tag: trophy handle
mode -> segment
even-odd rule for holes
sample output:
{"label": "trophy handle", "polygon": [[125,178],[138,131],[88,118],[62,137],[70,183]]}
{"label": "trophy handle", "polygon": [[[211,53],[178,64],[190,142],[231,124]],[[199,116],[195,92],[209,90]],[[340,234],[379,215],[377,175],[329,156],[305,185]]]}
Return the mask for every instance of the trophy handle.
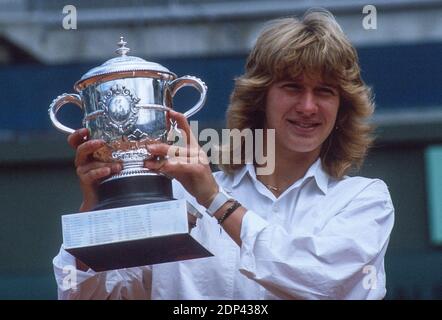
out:
{"label": "trophy handle", "polygon": [[171,97],[174,97],[177,91],[183,87],[190,86],[194,87],[196,89],[200,92],[200,98],[198,102],[190,109],[183,114],[187,118],[198,112],[203,106],[206,100],[207,91],[207,87],[203,81],[198,78],[191,76],[187,75],[176,79],[169,83],[168,88],[170,91]]}
{"label": "trophy handle", "polygon": [[73,133],[75,130],[64,125],[60,123],[56,117],[57,113],[62,106],[68,103],[72,103],[78,106],[83,111],[83,104],[80,95],[76,94],[68,94],[64,93],[53,100],[48,110],[50,119],[55,128],[62,132],[69,134]]}

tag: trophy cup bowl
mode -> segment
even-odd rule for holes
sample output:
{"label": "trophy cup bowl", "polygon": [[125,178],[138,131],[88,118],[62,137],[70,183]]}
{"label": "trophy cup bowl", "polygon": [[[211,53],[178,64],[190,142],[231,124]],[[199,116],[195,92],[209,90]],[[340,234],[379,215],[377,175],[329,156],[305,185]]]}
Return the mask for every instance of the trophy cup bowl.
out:
{"label": "trophy cup bowl", "polygon": [[150,143],[168,143],[168,135],[173,126],[168,113],[173,107],[173,98],[178,90],[186,86],[190,86],[198,90],[200,94],[199,101],[183,115],[189,117],[199,111],[206,101],[207,86],[199,79],[192,76],[184,76],[180,78],[163,66],[137,57],[127,55],[130,49],[126,47],[126,43],[121,36],[117,51],[118,56],[87,72],[73,87],[79,94],[63,94],[54,99],[49,108],[49,115],[54,127],[67,134],[73,133],[74,130],[60,123],[56,116],[61,107],[69,103],[76,104],[84,113],[83,126],[90,130],[90,139],[102,139],[107,143],[92,155],[95,159],[105,162],[121,162],[123,167],[122,171],[102,181],[98,187],[98,203],[94,210],[120,207],[169,200],[173,199],[171,179],[163,174],[144,168],[144,161],[152,158],[147,147]]}

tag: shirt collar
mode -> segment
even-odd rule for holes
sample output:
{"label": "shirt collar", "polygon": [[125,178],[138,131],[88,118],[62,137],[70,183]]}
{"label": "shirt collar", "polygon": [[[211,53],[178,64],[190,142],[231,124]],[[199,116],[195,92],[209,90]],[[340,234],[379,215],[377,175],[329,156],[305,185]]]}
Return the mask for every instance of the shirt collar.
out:
{"label": "shirt collar", "polygon": [[251,164],[249,163],[244,165],[234,173],[232,187],[236,187],[242,180],[246,174],[248,172],[251,177],[256,179],[256,175],[255,173],[254,166]]}
{"label": "shirt collar", "polygon": [[[307,179],[313,177],[319,189],[326,195],[328,188],[329,175],[323,170],[322,163],[319,157],[310,167],[302,178],[296,181],[292,186],[301,184]],[[235,187],[242,181],[247,173],[255,182],[257,180],[256,175],[255,169],[253,164],[248,163],[241,168],[236,171],[234,175],[232,187]]]}
{"label": "shirt collar", "polygon": [[314,168],[313,176],[314,176],[317,185],[321,191],[325,194],[327,193],[329,180],[329,176],[325,171],[322,165],[322,161],[319,157],[315,162],[310,168],[309,170]]}

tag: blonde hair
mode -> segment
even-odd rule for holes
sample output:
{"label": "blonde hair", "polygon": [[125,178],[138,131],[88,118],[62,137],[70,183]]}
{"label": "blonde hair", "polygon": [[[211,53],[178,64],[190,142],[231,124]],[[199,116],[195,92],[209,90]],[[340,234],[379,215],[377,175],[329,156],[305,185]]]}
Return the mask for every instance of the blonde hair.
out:
{"label": "blonde hair", "polygon": [[[336,128],[323,143],[320,156],[325,171],[332,177],[340,178],[354,167],[360,167],[373,140],[371,135],[373,128],[366,120],[375,111],[370,88],[362,80],[356,51],[347,38],[331,13],[325,10],[310,10],[301,19],[293,18],[284,18],[271,21],[261,33],[247,60],[244,74],[236,79],[227,114],[227,127],[231,129],[236,128],[240,130],[247,128],[254,129],[265,128],[265,105],[268,88],[274,82],[286,79],[294,79],[303,74],[320,74],[324,80],[337,85],[340,97],[340,104],[336,122]],[[220,168],[229,174],[243,166],[243,162],[239,164],[221,164]]]}

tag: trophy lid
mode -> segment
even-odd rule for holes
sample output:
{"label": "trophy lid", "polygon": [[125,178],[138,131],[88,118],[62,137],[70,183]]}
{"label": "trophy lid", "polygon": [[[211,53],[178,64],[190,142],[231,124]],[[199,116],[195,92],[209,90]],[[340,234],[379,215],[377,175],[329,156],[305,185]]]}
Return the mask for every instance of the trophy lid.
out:
{"label": "trophy lid", "polygon": [[176,75],[163,66],[157,63],[147,61],[141,58],[133,56],[128,56],[127,54],[131,49],[125,46],[127,43],[122,36],[119,41],[118,44],[119,48],[115,51],[119,56],[106,61],[101,65],[90,70],[85,74],[81,78],[74,86],[77,91],[81,91],[86,87],[99,81],[103,82],[120,78],[133,77],[144,77],[166,79],[175,79]]}

